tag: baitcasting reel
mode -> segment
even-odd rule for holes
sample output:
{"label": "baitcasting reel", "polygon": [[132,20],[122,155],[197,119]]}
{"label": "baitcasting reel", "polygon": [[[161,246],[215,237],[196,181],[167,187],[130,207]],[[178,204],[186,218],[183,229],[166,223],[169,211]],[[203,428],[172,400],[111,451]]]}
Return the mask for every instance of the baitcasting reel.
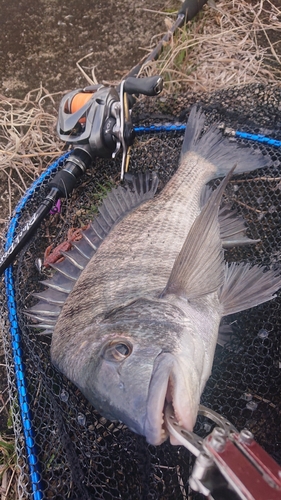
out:
{"label": "baitcasting reel", "polygon": [[60,104],[57,131],[60,138],[64,141],[71,144],[75,147],[84,148],[92,157],[114,158],[122,147],[122,154],[121,181],[128,168],[129,158],[129,151],[135,137],[131,116],[131,109],[134,102],[132,94],[142,94],[150,96],[154,96],[160,93],[163,87],[163,80],[159,75],[142,79],[130,77],[122,81],[118,88],[95,85],[73,91],[64,96]]}
{"label": "baitcasting reel", "polygon": [[48,185],[50,191],[37,210],[23,227],[15,239],[0,259],[0,275],[11,264],[18,253],[23,247],[48,213],[60,198],[68,198],[79,179],[90,165],[95,157],[113,158],[122,147],[121,181],[128,168],[130,148],[133,142],[135,135],[131,119],[131,109],[134,102],[133,94],[142,94],[150,96],[158,95],[162,91],[163,81],[160,76],[144,78],[127,77],[118,87],[108,87],[101,85],[95,85],[73,91],[64,96],[60,104],[57,131],[60,138],[67,143],[74,146],[63,167],[55,176]]}

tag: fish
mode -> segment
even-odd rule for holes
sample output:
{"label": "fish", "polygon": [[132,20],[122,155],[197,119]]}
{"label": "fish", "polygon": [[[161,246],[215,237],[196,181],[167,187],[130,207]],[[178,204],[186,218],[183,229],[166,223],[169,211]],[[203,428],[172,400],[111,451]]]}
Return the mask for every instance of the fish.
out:
{"label": "fish", "polygon": [[[99,210],[99,214],[84,232],[81,241],[73,242],[73,249],[63,253],[65,261],[52,265],[55,272],[53,277],[42,282],[46,289],[35,294],[39,302],[25,312],[36,322],[36,327],[51,335],[51,359],[54,366],[76,385],[97,411],[109,420],[123,422],[135,433],[143,435],[151,445],[161,445],[169,436],[163,418],[166,405],[171,402],[176,420],[191,432],[196,421],[201,394],[211,373],[221,320],[226,316],[258,305],[274,298],[281,285],[281,278],[277,271],[243,262],[225,263],[224,250],[233,245],[254,244],[258,242],[247,237],[244,220],[221,202],[230,176],[268,166],[271,160],[258,151],[229,142],[221,133],[215,124],[206,129],[206,118],[202,110],[194,106],[189,113],[178,169],[163,189],[158,193],[158,179],[155,173],[128,174],[126,183],[110,191]],[[212,190],[206,185],[215,178],[223,178],[217,188]]]}

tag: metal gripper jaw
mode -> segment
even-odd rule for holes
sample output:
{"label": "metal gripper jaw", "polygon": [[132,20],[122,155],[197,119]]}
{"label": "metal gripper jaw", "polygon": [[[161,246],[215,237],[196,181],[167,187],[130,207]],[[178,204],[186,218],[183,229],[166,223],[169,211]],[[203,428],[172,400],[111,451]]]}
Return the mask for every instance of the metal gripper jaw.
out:
{"label": "metal gripper jaw", "polygon": [[202,494],[210,500],[277,500],[281,498],[281,468],[269,454],[255,441],[252,433],[245,428],[239,433],[236,429],[227,419],[210,409],[200,404],[198,414],[208,419],[217,425],[205,438],[200,437],[194,433],[186,430],[177,422],[171,405],[167,405],[165,412],[165,425],[171,436],[176,439],[177,444],[185,446],[196,458],[194,466],[188,483],[192,489]]}

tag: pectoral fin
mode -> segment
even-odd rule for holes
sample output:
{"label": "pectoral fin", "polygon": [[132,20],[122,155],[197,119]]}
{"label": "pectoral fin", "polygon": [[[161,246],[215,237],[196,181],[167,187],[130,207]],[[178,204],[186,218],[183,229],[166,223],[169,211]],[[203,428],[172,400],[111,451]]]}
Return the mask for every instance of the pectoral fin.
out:
{"label": "pectoral fin", "polygon": [[213,193],[194,222],[190,230],[182,248],[175,262],[167,285],[161,296],[168,294],[175,294],[189,299],[199,297],[215,291],[224,283],[224,273],[223,254],[218,216],[220,202],[227,183],[234,169],[234,167]]}

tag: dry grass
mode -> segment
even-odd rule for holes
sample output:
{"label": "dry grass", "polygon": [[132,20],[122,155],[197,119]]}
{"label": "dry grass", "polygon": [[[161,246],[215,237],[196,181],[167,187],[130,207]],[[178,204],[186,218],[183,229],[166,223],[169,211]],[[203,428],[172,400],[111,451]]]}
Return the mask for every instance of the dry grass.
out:
{"label": "dry grass", "polygon": [[14,439],[6,437],[0,435],[0,496],[1,500],[11,500],[17,498],[17,481],[18,469],[16,463],[17,463]]}
{"label": "dry grass", "polygon": [[[233,86],[242,86],[255,82],[267,84],[272,83],[280,84],[281,74],[281,44],[280,40],[281,26],[281,10],[270,1],[258,0],[254,2],[243,0],[223,0],[216,3],[212,0],[209,0],[208,4],[198,16],[183,29],[178,31],[172,40],[165,48],[160,58],[156,62],[150,63],[142,70],[142,74],[159,72],[165,78],[167,91],[172,92],[176,89],[188,88],[192,90],[209,92]],[[168,26],[172,23],[173,19],[167,19]]]}
{"label": "dry grass", "polygon": [[24,100],[14,99],[8,99],[0,94],[0,176],[2,187],[2,192],[6,192],[8,201],[9,215],[11,214],[12,206],[12,200],[14,196],[23,194],[31,183],[42,171],[50,162],[60,156],[63,146],[58,139],[55,131],[56,117],[57,113],[54,98],[42,87],[28,93]]}
{"label": "dry grass", "polygon": [[[183,29],[179,30],[164,50],[158,61],[150,63],[143,67],[141,74],[161,73],[166,81],[166,90],[171,93],[179,89],[188,88],[195,91],[205,91],[209,92],[232,86],[241,86],[255,82],[280,84],[281,76],[281,10],[270,1],[258,0],[254,3],[244,0],[223,0],[216,3],[211,0],[197,17]],[[8,210],[4,217],[11,214],[13,194],[20,195],[24,193],[27,187],[42,171],[48,164],[62,153],[63,144],[59,140],[55,131],[57,108],[54,98],[42,87],[28,93],[24,100],[8,99],[0,95],[0,181],[6,188]],[[87,80],[92,81],[95,75],[88,76],[80,64],[86,56],[76,63]],[[167,17],[166,21],[167,27],[175,20]]]}

